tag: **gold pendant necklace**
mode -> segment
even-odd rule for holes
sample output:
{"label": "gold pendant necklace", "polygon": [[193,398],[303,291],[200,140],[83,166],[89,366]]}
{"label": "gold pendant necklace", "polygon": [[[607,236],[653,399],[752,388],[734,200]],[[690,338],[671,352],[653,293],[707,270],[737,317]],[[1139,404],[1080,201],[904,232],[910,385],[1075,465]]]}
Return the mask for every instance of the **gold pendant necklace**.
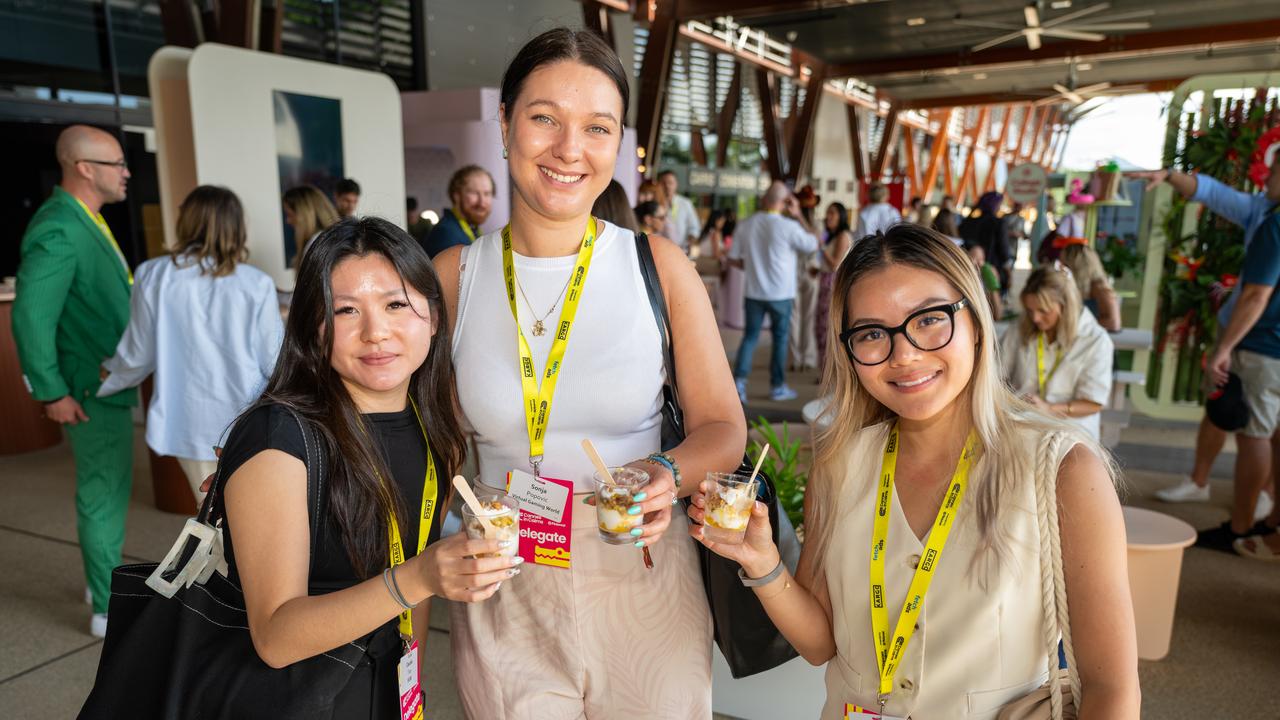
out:
{"label": "gold pendant necklace", "polygon": [[534,336],[540,337],[546,334],[545,320],[555,309],[567,290],[569,283],[572,278],[572,272],[561,292],[548,310],[539,317],[534,309],[517,277],[516,280],[516,285],[531,313],[535,316],[535,320],[532,326],[531,331]]}

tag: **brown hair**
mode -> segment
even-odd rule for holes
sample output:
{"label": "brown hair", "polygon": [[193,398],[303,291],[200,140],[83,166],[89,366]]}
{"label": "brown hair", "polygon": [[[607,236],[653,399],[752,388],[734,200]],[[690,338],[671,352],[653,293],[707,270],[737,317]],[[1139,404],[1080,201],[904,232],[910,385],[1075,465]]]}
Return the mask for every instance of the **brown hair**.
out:
{"label": "brown hair", "polygon": [[664,186],[654,180],[650,179],[642,181],[637,190],[637,198],[646,193],[652,194],[654,200],[664,207],[670,203]]}
{"label": "brown hair", "polygon": [[330,200],[316,187],[309,185],[304,185],[292,188],[284,193],[282,202],[294,215],[295,242],[297,249],[294,262],[295,267],[306,248],[306,245],[312,237],[337,222],[340,218],[336,209]]}
{"label": "brown hair", "polygon": [[592,215],[612,223],[626,230],[636,232],[640,229],[637,224],[635,214],[632,209],[624,189],[617,180],[613,179],[603,192],[596,200],[592,209]]}
{"label": "brown hair", "polygon": [[235,194],[227,188],[203,184],[192,190],[180,205],[176,228],[176,242],[171,252],[173,263],[178,264],[180,258],[192,260],[201,265],[201,274],[210,274],[215,277],[227,276],[234,272],[237,263],[247,260],[249,254],[246,246],[247,236],[242,205]]}
{"label": "brown hair", "polygon": [[471,176],[477,174],[483,174],[488,177],[491,184],[491,189],[496,189],[496,184],[491,174],[483,168],[473,164],[465,166],[454,172],[450,179],[447,192],[451,202],[454,202],[454,197],[461,193],[466,183]]}
{"label": "brown hair", "polygon": [[510,121],[515,103],[528,76],[542,66],[563,61],[575,61],[604,73],[616,86],[622,101],[622,117],[618,118],[620,124],[624,124],[629,104],[629,88],[627,72],[613,48],[600,36],[588,30],[576,30],[560,27],[542,33],[525,44],[507,66],[501,83],[500,98],[506,120]]}

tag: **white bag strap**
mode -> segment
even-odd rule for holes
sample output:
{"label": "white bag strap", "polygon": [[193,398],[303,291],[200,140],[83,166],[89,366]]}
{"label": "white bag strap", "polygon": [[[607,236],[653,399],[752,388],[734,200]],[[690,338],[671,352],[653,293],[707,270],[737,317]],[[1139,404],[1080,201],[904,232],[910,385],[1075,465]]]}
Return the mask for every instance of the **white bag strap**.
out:
{"label": "white bag strap", "polygon": [[1038,457],[1035,469],[1037,520],[1040,536],[1040,555],[1043,608],[1046,620],[1044,628],[1052,716],[1054,720],[1063,720],[1063,701],[1059,684],[1056,680],[1059,674],[1058,639],[1062,640],[1072,694],[1078,707],[1081,696],[1080,681],[1073,651],[1060,537],[1057,491],[1057,478],[1060,462],[1063,456],[1062,446],[1066,439],[1062,432],[1053,432],[1046,440]]}

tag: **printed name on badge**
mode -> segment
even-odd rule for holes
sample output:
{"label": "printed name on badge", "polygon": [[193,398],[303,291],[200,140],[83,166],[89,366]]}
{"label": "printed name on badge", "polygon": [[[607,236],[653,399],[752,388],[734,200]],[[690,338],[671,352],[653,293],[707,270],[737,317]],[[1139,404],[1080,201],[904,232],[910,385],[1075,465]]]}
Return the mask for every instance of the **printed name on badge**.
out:
{"label": "printed name on badge", "polygon": [[522,510],[527,510],[553,522],[560,523],[564,521],[565,508],[567,507],[571,489],[548,479],[536,477],[529,473],[514,469],[509,475],[508,494],[519,502]]}
{"label": "printed name on badge", "polygon": [[401,720],[422,720],[424,712],[420,683],[418,659],[418,644],[416,640],[410,644],[398,664],[400,702]]}
{"label": "printed name on badge", "polygon": [[[569,568],[571,563],[572,505],[572,482],[548,477],[536,478],[524,471],[514,470],[507,475],[507,490],[509,495],[517,499],[521,506],[518,552],[526,562],[550,567]],[[528,497],[536,498],[535,502],[526,502]]]}

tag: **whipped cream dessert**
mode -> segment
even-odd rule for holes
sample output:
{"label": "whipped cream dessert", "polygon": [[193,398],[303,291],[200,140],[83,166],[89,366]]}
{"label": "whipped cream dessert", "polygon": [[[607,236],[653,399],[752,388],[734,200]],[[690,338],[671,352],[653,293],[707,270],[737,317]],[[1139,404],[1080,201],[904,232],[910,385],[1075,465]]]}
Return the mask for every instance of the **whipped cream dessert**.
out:
{"label": "whipped cream dessert", "polygon": [[730,485],[718,484],[715,492],[707,496],[704,520],[707,525],[721,529],[737,531],[745,530],[749,522],[752,507],[755,497],[755,483],[739,485]]}
{"label": "whipped cream dessert", "polygon": [[466,526],[468,537],[475,539],[495,539],[501,541],[511,541],[511,546],[496,553],[482,554],[476,557],[510,557],[516,555],[518,543],[518,519],[514,510],[497,500],[487,500],[480,503],[481,507],[492,526],[492,530],[488,529],[478,517],[469,517]]}
{"label": "whipped cream dessert", "polygon": [[633,495],[629,489],[621,487],[599,487],[596,497],[598,524],[601,531],[618,535],[625,535],[642,522],[642,515],[628,515],[627,510],[634,504]]}

